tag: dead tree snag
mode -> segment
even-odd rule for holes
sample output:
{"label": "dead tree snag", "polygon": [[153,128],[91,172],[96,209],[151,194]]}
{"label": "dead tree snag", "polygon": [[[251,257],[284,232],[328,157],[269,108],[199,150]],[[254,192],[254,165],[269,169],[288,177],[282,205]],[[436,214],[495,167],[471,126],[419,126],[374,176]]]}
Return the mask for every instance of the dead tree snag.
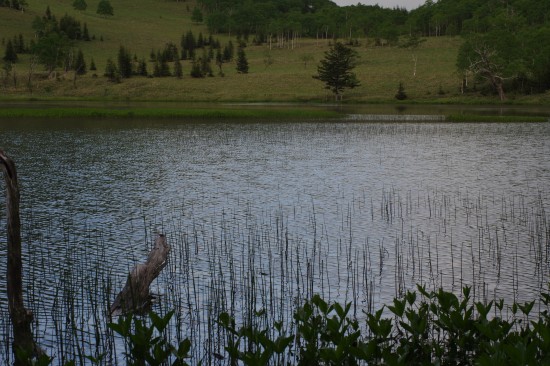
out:
{"label": "dead tree snag", "polygon": [[7,291],[9,312],[13,328],[13,341],[12,348],[15,358],[15,365],[26,365],[31,358],[37,357],[43,353],[34,341],[31,326],[33,319],[33,315],[31,311],[26,309],[23,304],[21,230],[19,209],[20,195],[15,163],[0,149],[0,165],[2,169],[6,187],[7,231],[7,252],[8,256],[7,267]]}
{"label": "dead tree snag", "polygon": [[147,260],[144,264],[139,264],[134,267],[128,276],[127,282],[122,290],[117,296],[111,306],[110,310],[112,315],[118,315],[133,311],[136,312],[141,312],[150,306],[151,296],[149,290],[150,285],[155,278],[159,275],[161,271],[166,265],[170,248],[166,241],[166,237],[160,233],[155,240],[155,245],[149,254]]}

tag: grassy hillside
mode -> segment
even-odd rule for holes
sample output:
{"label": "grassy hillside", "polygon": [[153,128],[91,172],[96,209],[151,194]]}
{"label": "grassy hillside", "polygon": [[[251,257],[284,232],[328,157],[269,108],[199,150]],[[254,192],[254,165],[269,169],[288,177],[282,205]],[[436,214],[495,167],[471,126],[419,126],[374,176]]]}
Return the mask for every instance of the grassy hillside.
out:
{"label": "grassy hillside", "polygon": [[[58,19],[66,13],[87,25],[91,36],[96,36],[94,41],[77,43],[76,47],[82,48],[88,67],[93,56],[98,70],[78,77],[74,84],[72,73],[59,72],[56,79],[42,78],[34,83],[32,96],[24,83],[29,69],[28,56],[22,54],[14,69],[18,79],[15,87],[13,80],[1,82],[0,87],[2,98],[67,98],[202,101],[318,101],[331,100],[332,96],[325,91],[321,82],[311,78],[330,43],[325,40],[300,39],[295,48],[271,49],[267,45],[259,46],[247,45],[246,52],[250,66],[249,74],[237,74],[234,62],[223,65],[224,77],[190,78],[190,61],[183,61],[184,78],[180,80],[174,77],[160,78],[133,77],[118,84],[109,82],[103,75],[107,58],[115,60],[121,44],[139,58],[148,59],[152,49],[161,49],[169,41],[179,46],[181,35],[191,29],[196,36],[201,31],[206,37],[209,33],[204,25],[191,23],[190,17],[194,1],[140,0],[112,0],[115,16],[105,18],[96,14],[98,0],[88,0],[88,10],[81,12],[72,9],[72,0],[28,0],[29,8],[23,13],[0,7],[0,39],[4,41],[22,33],[26,41],[33,38],[31,23],[36,16],[43,16],[47,5]],[[455,71],[456,56],[461,38],[438,37],[429,39],[414,52],[418,61],[416,75],[413,77],[413,51],[394,47],[374,47],[369,39],[361,39],[357,50],[361,58],[356,70],[362,86],[346,93],[343,99],[356,102],[392,101],[400,81],[403,82],[409,101],[468,102],[473,97],[463,98],[459,92],[460,79]],[[224,45],[230,39],[224,35],[213,35]],[[537,102],[547,102],[550,98],[546,95],[537,97]],[[303,64],[304,55],[311,55],[314,60]],[[274,62],[266,67],[265,61],[268,57]],[[154,64],[148,63],[148,72],[152,73]],[[217,66],[211,65],[217,76]],[[489,96],[485,101],[497,100]]]}

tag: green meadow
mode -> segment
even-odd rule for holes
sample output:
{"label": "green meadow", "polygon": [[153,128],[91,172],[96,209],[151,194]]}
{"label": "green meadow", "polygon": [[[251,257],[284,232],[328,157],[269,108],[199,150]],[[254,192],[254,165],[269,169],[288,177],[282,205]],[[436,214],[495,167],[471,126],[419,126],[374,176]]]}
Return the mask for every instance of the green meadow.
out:
{"label": "green meadow", "polygon": [[[93,57],[97,70],[75,78],[71,71],[65,72],[59,67],[55,78],[48,78],[41,65],[37,66],[31,92],[26,83],[30,68],[29,55],[20,55],[14,69],[15,76],[1,82],[1,99],[53,99],[181,101],[192,102],[317,102],[332,101],[332,95],[324,89],[323,83],[311,77],[316,73],[318,63],[329,48],[331,40],[302,38],[297,40],[294,45],[287,44],[282,48],[266,45],[253,45],[250,39],[245,50],[250,67],[248,74],[237,74],[234,61],[222,65],[224,77],[218,76],[218,67],[212,62],[213,77],[193,78],[189,75],[191,67],[190,61],[183,61],[184,78],[169,77],[157,78],[137,76],[114,83],[103,76],[107,59],[116,60],[121,45],[138,58],[148,60],[148,73],[153,73],[153,63],[149,61],[151,50],[162,50],[166,43],[172,42],[179,47],[181,36],[188,31],[208,37],[206,25],[193,23],[190,18],[195,5],[193,1],[140,0],[113,0],[114,16],[104,17],[96,14],[98,0],[90,0],[86,11],[73,10],[72,0],[57,0],[49,2],[28,0],[28,9],[22,12],[0,7],[0,38],[4,49],[6,40],[22,34],[27,43],[33,38],[32,21],[37,16],[43,16],[47,5],[58,19],[67,14],[86,24],[94,40],[90,42],[76,42],[74,47],[82,49],[88,68]],[[360,63],[355,70],[361,83],[359,87],[345,92],[343,101],[357,103],[379,103],[396,102],[394,96],[401,81],[404,85],[408,103],[457,103],[472,104],[497,102],[495,95],[469,94],[465,96],[460,93],[461,80],[455,66],[458,49],[462,41],[461,37],[430,37],[414,51],[397,47],[375,46],[372,39],[360,39],[356,49],[360,56]],[[509,103],[550,104],[550,93],[531,96],[510,95]],[[223,47],[231,39],[236,45],[236,38],[220,34],[212,36],[218,39]]]}

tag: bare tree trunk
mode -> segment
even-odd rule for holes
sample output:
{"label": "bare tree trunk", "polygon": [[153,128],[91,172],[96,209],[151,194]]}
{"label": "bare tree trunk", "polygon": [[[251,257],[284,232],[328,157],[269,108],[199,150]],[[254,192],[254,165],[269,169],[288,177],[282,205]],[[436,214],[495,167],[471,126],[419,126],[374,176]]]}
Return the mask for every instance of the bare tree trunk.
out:
{"label": "bare tree trunk", "polygon": [[19,209],[20,196],[16,168],[13,161],[0,149],[0,164],[3,171],[6,187],[7,229],[7,253],[8,257],[7,268],[7,286],[8,304],[9,312],[13,327],[13,332],[14,338],[12,347],[15,358],[15,365],[26,365],[31,358],[43,354],[43,351],[35,344],[31,328],[31,324],[33,320],[33,316],[32,312],[24,307],[23,298],[22,275],[21,232]]}
{"label": "bare tree trunk", "polygon": [[491,81],[493,85],[497,91],[499,95],[500,101],[504,101],[507,99],[505,93],[502,79],[498,77],[493,77],[492,75],[491,80]]}
{"label": "bare tree trunk", "polygon": [[151,298],[149,290],[150,285],[155,278],[159,275],[161,271],[166,265],[170,247],[167,243],[165,235],[159,234],[156,239],[154,248],[151,250],[145,263],[136,265],[130,273],[123,289],[117,296],[111,306],[110,310],[112,315],[117,315],[132,311],[140,312],[148,308]]}
{"label": "bare tree trunk", "polygon": [[29,70],[28,74],[27,85],[28,90],[31,94],[32,96],[33,90],[32,80],[33,78],[35,65],[36,65],[37,58],[33,55],[31,55],[29,66]]}

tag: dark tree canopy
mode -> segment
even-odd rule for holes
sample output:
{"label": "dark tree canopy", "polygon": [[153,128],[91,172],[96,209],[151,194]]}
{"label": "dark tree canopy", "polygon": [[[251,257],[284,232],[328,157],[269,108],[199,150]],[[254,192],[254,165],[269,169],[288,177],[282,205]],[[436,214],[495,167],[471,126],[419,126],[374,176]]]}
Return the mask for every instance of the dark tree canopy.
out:
{"label": "dark tree canopy", "polygon": [[112,15],[110,16],[114,15],[114,11],[112,6],[111,3],[107,0],[100,0],[98,4],[97,10],[97,14],[104,15],[102,16]]}
{"label": "dark tree canopy", "polygon": [[78,10],[82,11],[86,10],[87,6],[87,4],[85,0],[74,0],[73,4],[73,8],[76,10]]}
{"label": "dark tree canopy", "polygon": [[[550,2],[542,2],[538,3],[531,0],[517,1],[512,1],[507,7],[497,3],[493,4],[492,12],[476,13],[467,23],[469,31],[463,34],[464,42],[459,50],[457,61],[457,67],[464,79],[464,90],[468,90],[466,81],[470,75],[497,94],[501,100],[505,100],[509,91],[524,93],[544,92],[550,88],[550,23]],[[527,3],[542,11],[546,10],[546,24],[542,18],[532,14]]]}
{"label": "dark tree canopy", "polygon": [[49,74],[51,75],[57,67],[61,65],[65,59],[72,45],[70,40],[63,34],[52,32],[43,37],[41,37],[35,45],[33,52],[37,55],[40,61],[46,68]]}
{"label": "dark tree canopy", "polygon": [[197,7],[195,7],[192,12],[191,20],[196,23],[200,23],[203,22],[203,14],[201,10]]}
{"label": "dark tree canopy", "polygon": [[345,88],[354,88],[360,85],[355,74],[352,71],[357,64],[358,55],[356,51],[337,41],[325,54],[325,58],[321,60],[317,70],[319,74],[312,76],[325,83],[325,88],[331,90],[335,95],[336,100],[342,99],[342,93]]}

